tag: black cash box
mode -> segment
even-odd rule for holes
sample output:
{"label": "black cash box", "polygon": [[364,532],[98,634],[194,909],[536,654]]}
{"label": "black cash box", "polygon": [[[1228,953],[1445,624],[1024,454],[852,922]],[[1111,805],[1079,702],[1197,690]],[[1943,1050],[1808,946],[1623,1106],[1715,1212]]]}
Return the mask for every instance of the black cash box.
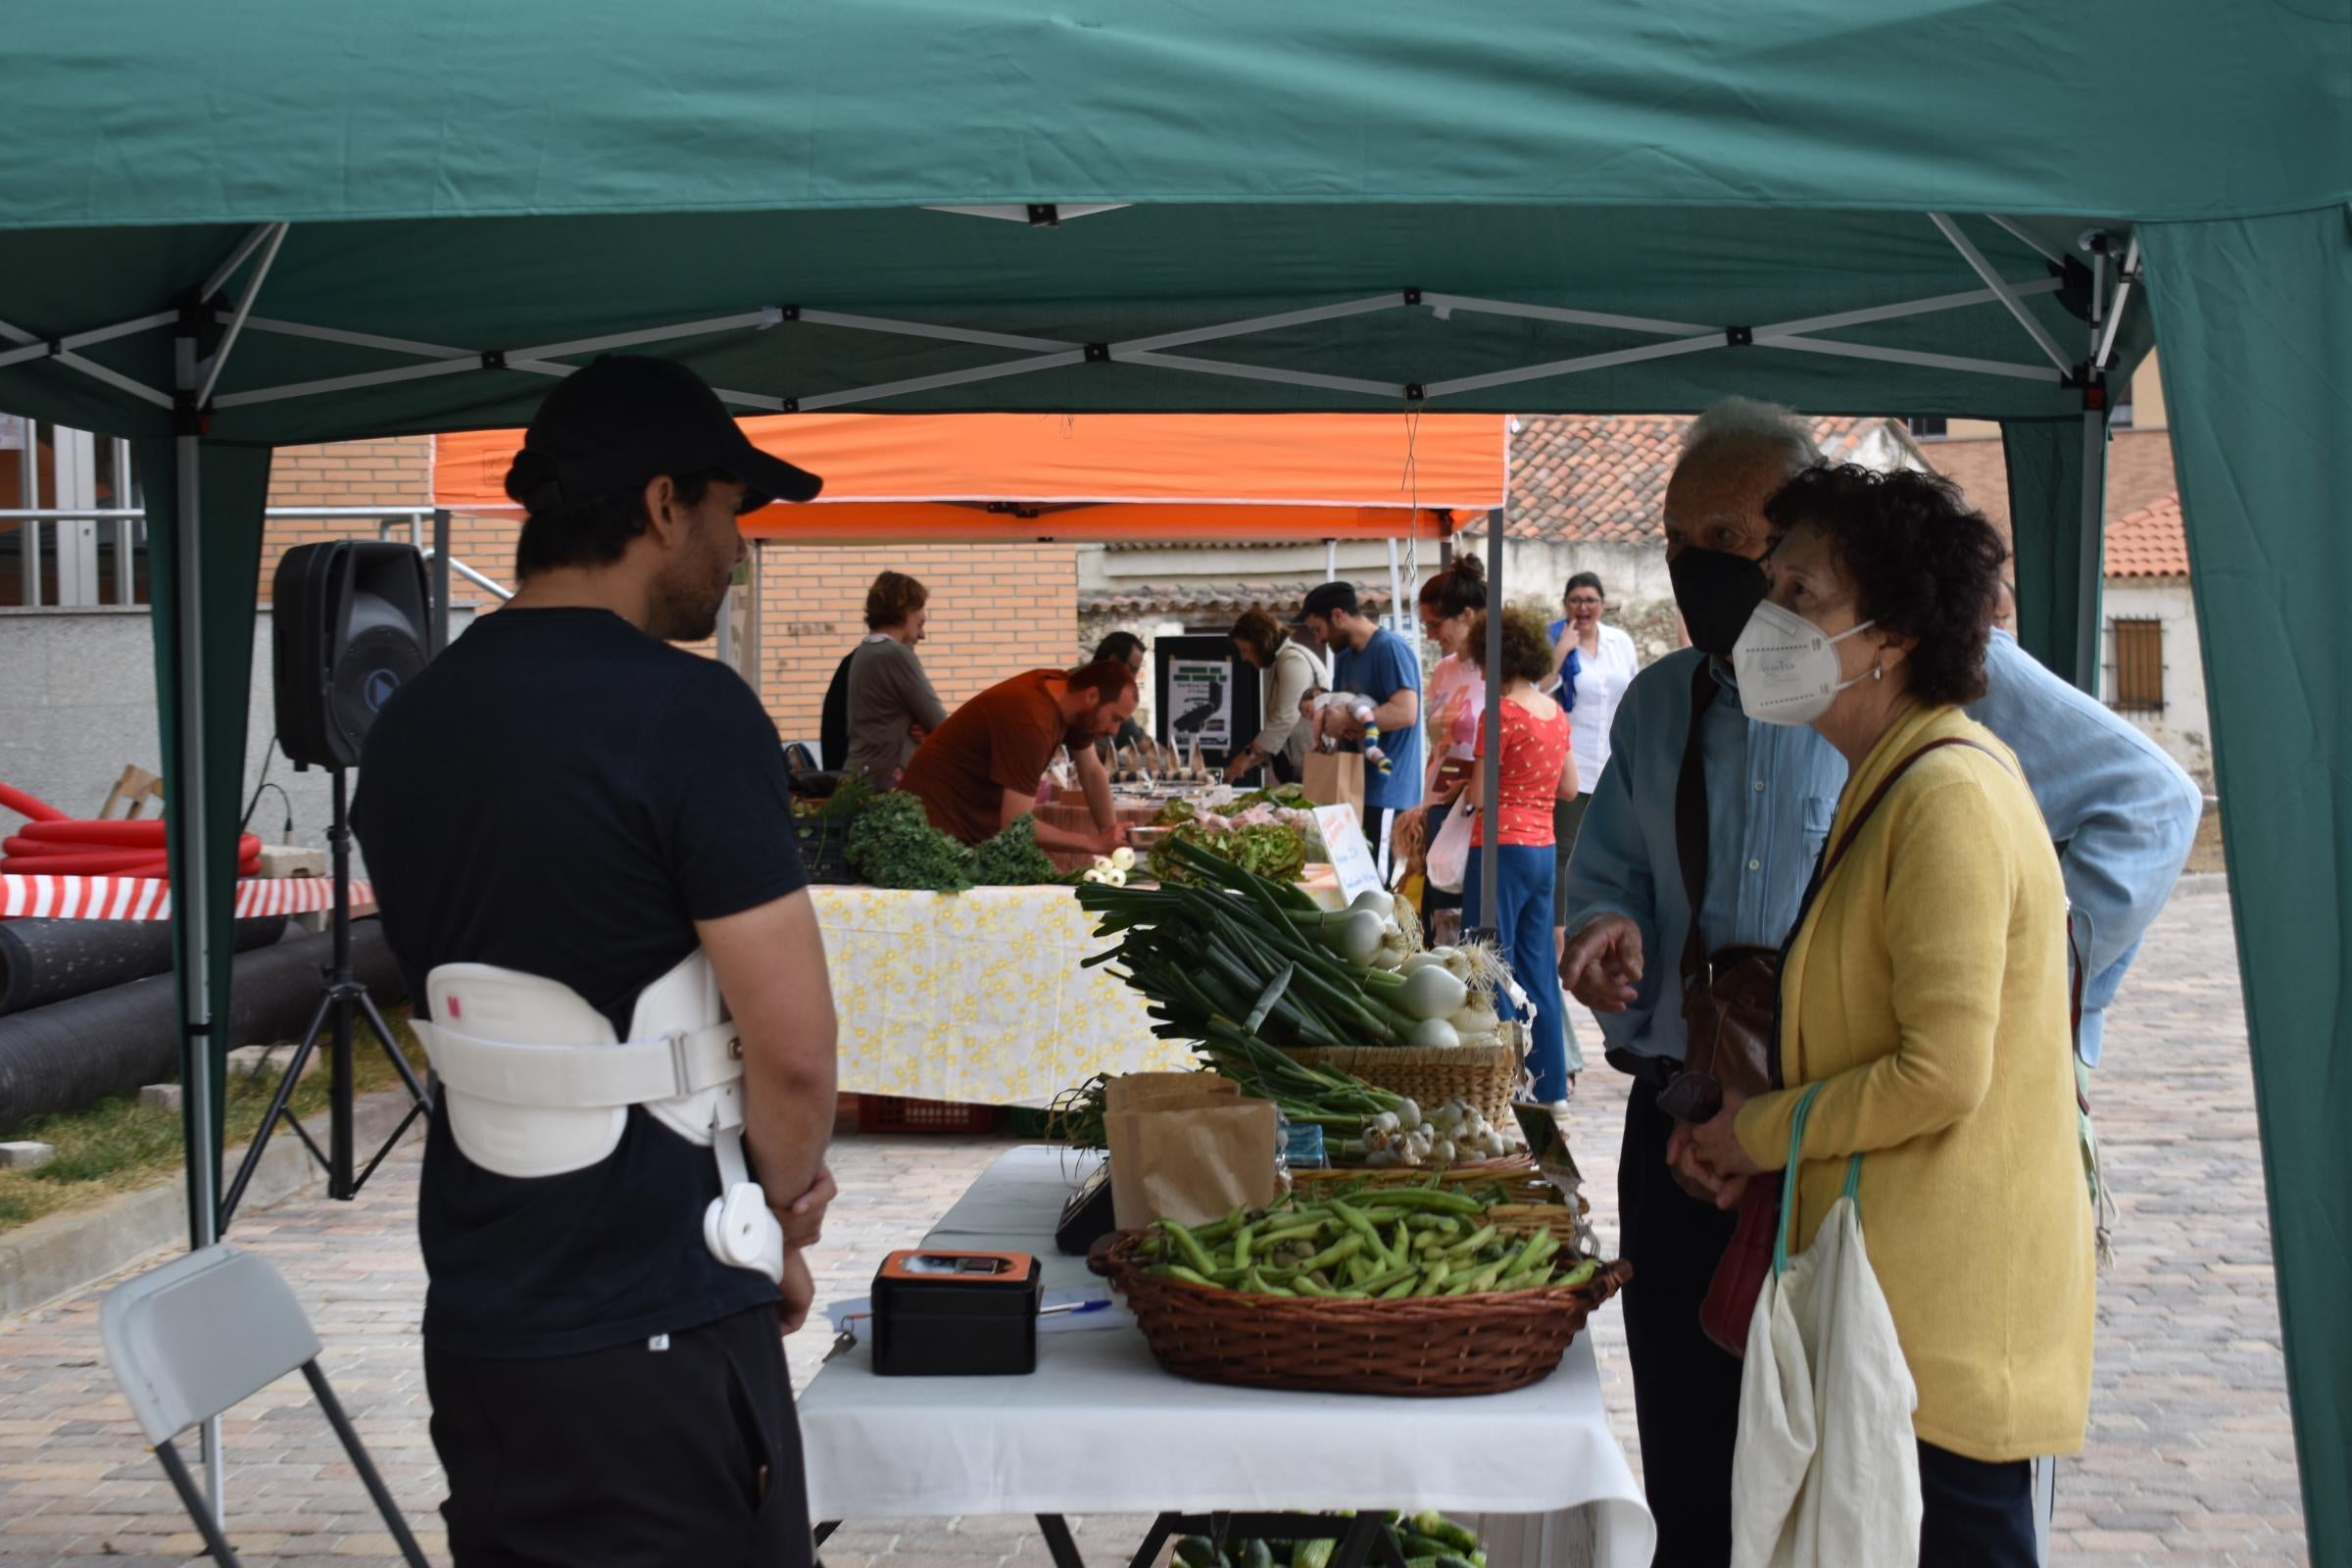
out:
{"label": "black cash box", "polygon": [[1026,1374],[1035,1371],[1037,1326],[1043,1298],[1042,1269],[1036,1257],[1021,1252],[977,1252],[918,1249],[890,1253],[875,1279],[872,1292],[873,1371],[880,1376],[971,1376]]}

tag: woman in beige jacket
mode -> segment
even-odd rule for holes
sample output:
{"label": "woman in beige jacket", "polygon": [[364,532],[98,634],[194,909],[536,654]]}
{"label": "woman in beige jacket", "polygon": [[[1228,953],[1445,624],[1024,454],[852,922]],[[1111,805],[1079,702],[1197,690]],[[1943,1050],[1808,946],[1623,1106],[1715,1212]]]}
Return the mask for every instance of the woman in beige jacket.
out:
{"label": "woman in beige jacket", "polygon": [[1800,474],[1766,509],[1785,535],[1769,561],[1770,592],[1734,653],[1741,699],[1751,718],[1811,724],[1846,757],[1850,770],[1828,844],[1852,840],[1815,885],[1783,957],[1779,1030],[1785,1091],[1758,1097],[1676,1137],[1669,1157],[1731,1203],[1748,1181],[1785,1167],[1798,1091],[1820,1086],[1805,1132],[1791,1237],[1807,1243],[1841,1189],[1847,1156],[1859,1153],[1861,1229],[1914,1380],[1924,1507],[1922,1564],[2032,1568],[2035,1558],[2028,1460],[2080,1449],[2086,1421],[2093,1328],[2093,1219],[2079,1152],[2069,1015],[2066,898],[2046,827],[2011,754],[1959,708],[1984,692],[1984,649],[2003,549],[1987,522],[1934,476],[1840,467]]}

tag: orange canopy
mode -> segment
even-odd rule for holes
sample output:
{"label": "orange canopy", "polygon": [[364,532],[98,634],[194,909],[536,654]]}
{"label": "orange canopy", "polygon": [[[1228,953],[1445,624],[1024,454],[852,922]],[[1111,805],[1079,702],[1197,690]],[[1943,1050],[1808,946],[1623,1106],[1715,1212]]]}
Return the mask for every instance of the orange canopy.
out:
{"label": "orange canopy", "polygon": [[[1506,419],[1493,415],[1060,416],[1024,414],[906,416],[809,414],[746,418],[742,425],[758,444],[825,478],[824,494],[812,505],[768,507],[743,519],[746,536],[803,543],[1204,539],[1305,540],[1443,534],[1456,516],[1501,506],[1506,482]],[[520,432],[501,429],[443,435],[435,442],[435,504],[459,510],[505,508],[503,479]]]}

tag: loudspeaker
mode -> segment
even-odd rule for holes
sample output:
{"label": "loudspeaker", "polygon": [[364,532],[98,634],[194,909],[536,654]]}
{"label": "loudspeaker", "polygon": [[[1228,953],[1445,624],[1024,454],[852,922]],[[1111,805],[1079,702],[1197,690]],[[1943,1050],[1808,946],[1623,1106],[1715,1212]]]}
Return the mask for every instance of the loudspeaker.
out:
{"label": "loudspeaker", "polygon": [[273,580],[273,641],[276,718],[279,747],[298,769],[309,764],[340,769],[358,765],[368,732],[385,701],[428,662],[427,584],[421,554],[413,547],[387,542],[347,540],[296,547],[282,558]]}

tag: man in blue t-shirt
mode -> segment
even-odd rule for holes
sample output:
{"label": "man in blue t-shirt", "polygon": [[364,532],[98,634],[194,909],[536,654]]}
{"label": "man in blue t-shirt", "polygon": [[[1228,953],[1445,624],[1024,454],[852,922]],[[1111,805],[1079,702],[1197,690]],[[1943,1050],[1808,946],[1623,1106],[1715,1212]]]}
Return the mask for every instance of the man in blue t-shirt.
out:
{"label": "man in blue t-shirt", "polygon": [[813,1289],[806,1259],[833,1188],[822,1161],[835,1110],[835,1023],[821,940],[797,848],[781,746],[758,697],[732,668],[671,645],[708,638],[744,547],[736,515],[769,499],[811,500],[820,481],[752,446],[709,388],[682,365],[611,357],[557,385],[527,431],[506,486],[527,513],[516,554],[520,588],[390,699],[368,736],[352,821],[374,878],[387,942],[416,999],[438,966],[479,962],[561,982],[628,1037],[639,994],[700,949],[738,1029],[746,1148],[789,1247],[782,1281],[712,1255],[703,1218],[721,1188],[714,1153],[634,1104],[609,1154],[584,1166],[525,1177],[478,1164],[459,1143],[445,1096],[428,1128],[417,1218],[428,1282],[421,1333],[432,1440],[446,1473],[449,1552],[460,1568],[554,1563],[810,1565],[813,1556],[793,1398],[780,1342],[808,1312]]}
{"label": "man in blue t-shirt", "polygon": [[[1368,762],[1365,770],[1364,830],[1384,881],[1390,879],[1390,830],[1396,813],[1420,804],[1422,778],[1421,663],[1414,650],[1403,639],[1361,612],[1353,585],[1335,580],[1316,586],[1304,599],[1303,617],[1310,631],[1334,657],[1333,690],[1366,697],[1376,705],[1371,723],[1388,765],[1386,770]],[[1334,715],[1331,720],[1350,750],[1360,750],[1366,727]]]}

